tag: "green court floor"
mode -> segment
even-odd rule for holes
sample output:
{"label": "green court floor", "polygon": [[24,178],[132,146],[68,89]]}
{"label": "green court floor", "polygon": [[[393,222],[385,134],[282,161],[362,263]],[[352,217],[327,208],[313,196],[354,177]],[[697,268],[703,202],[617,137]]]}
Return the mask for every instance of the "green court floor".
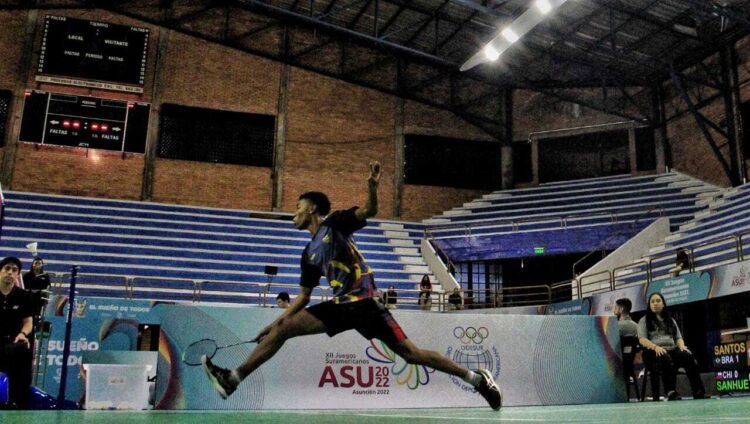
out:
{"label": "green court floor", "polygon": [[153,411],[131,412],[105,411],[6,411],[0,412],[0,424],[55,423],[76,423],[140,424],[149,423],[223,424],[243,422],[266,423],[312,424],[335,423],[348,424],[353,423],[376,424],[399,423],[410,424],[436,422],[475,423],[493,422],[512,423],[612,423],[627,422],[715,423],[726,422],[750,423],[750,397],[735,397],[733,398],[616,404],[533,407],[509,407],[497,412],[486,409],[420,409],[321,411],[269,411],[259,412],[237,411]]}

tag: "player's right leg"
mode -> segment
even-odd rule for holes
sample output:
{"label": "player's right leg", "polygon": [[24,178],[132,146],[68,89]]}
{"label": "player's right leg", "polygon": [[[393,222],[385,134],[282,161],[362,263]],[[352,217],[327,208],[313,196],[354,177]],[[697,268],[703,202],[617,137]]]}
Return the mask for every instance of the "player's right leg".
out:
{"label": "player's right leg", "polygon": [[408,339],[406,339],[393,344],[389,344],[392,350],[410,364],[424,365],[461,378],[474,386],[477,391],[488,403],[493,410],[499,410],[502,405],[502,393],[489,371],[483,369],[471,371],[458,364],[449,358],[443,356],[436,352],[424,349],[418,347]]}
{"label": "player's right leg", "polygon": [[302,310],[276,324],[266,336],[259,342],[257,347],[251,352],[243,363],[235,370],[224,369],[215,365],[206,356],[202,358],[203,366],[209,379],[221,397],[225,399],[233,393],[241,382],[252,372],[276,354],[286,341],[292,338],[305,335],[322,333],[327,331],[324,324],[306,310]]}

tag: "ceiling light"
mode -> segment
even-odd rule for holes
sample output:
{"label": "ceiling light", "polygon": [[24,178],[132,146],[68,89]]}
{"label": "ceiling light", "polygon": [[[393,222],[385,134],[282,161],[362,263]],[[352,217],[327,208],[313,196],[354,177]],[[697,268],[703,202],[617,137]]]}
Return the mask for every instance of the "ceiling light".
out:
{"label": "ceiling light", "polygon": [[499,58],[500,54],[491,44],[487,44],[484,49],[484,53],[487,59],[491,61],[495,61]]}
{"label": "ceiling light", "polygon": [[502,35],[508,42],[513,43],[519,39],[519,36],[510,28],[505,28],[501,33]]}
{"label": "ceiling light", "polygon": [[549,2],[548,0],[537,0],[535,4],[537,8],[542,14],[546,14],[550,12],[552,8],[552,6]]}

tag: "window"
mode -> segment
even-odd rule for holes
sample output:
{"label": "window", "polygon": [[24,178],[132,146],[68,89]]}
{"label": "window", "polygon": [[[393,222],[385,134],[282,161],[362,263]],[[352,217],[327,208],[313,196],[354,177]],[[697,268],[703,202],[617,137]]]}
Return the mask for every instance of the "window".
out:
{"label": "window", "polygon": [[500,143],[456,139],[432,136],[406,135],[405,140],[405,183],[409,184],[492,190],[501,188],[501,147]]}
{"label": "window", "polygon": [[171,104],[163,104],[160,123],[160,137],[157,156],[164,158],[219,163],[266,167],[272,167],[275,126],[275,117],[271,115],[252,114],[182,106]]}

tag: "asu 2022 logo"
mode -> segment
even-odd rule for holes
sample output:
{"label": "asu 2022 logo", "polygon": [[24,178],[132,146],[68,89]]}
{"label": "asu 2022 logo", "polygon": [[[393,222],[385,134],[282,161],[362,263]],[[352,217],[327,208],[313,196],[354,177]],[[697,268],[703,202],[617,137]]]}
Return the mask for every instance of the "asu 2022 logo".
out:
{"label": "asu 2022 logo", "polygon": [[[490,332],[488,328],[483,326],[479,327],[469,326],[465,327],[461,326],[457,326],[453,330],[452,334],[453,338],[453,344],[447,348],[446,355],[452,359],[457,363],[471,370],[486,369],[497,379],[500,373],[500,357],[497,348],[493,345],[489,345],[488,340],[490,336]],[[451,380],[455,386],[461,387],[463,390],[472,392],[476,389],[457,377],[451,375]]]}

